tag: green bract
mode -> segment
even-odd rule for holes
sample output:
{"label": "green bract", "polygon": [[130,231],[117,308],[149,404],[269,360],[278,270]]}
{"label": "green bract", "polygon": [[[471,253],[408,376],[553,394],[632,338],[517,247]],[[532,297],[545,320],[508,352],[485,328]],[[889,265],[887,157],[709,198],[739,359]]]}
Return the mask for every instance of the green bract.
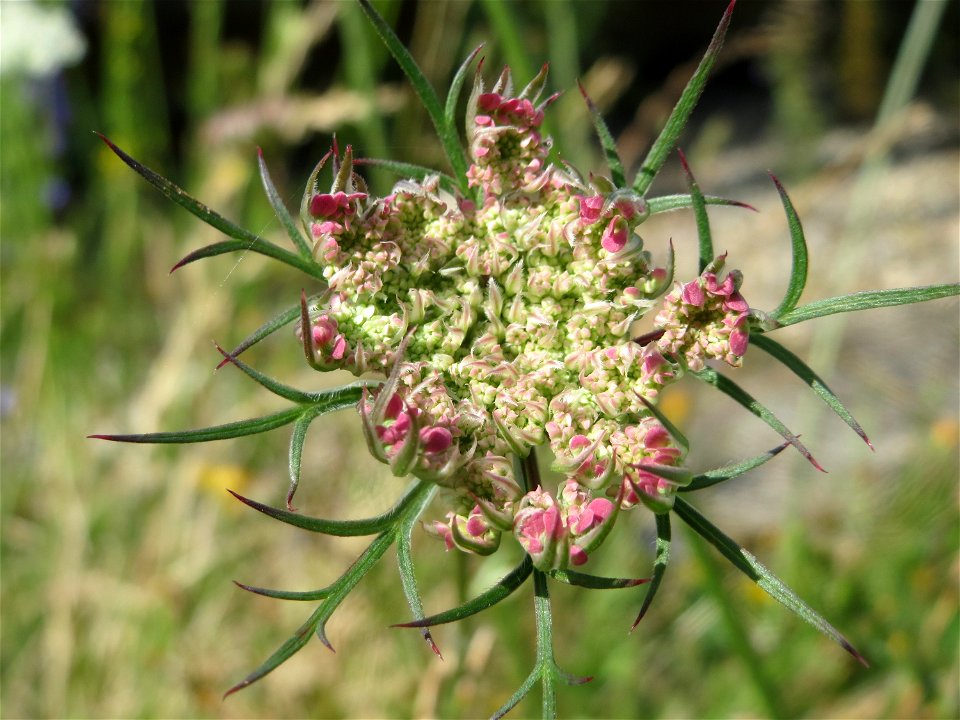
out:
{"label": "green bract", "polygon": [[[305,272],[314,289],[223,357],[292,406],[273,415],[195,431],[95,437],[132,442],[198,442],[258,433],[292,423],[286,510],[236,496],[259,512],[307,530],[337,536],[374,535],[369,546],[333,585],[306,593],[243,587],[275,598],[321,601],[304,626],[230,693],[274,670],[316,634],[326,645],[324,626],[341,601],[395,543],[401,579],[413,618],[436,652],[428,627],[473,615],[502,600],[533,577],[538,645],[534,670],[497,716],[510,710],[539,680],[545,717],[555,715],[555,681],[581,682],[560,672],[553,658],[548,578],[599,590],[631,587],[647,580],[597,577],[574,570],[598,552],[621,513],[642,504],[656,513],[657,559],[637,623],[661,584],[669,557],[671,514],[676,514],[768,593],[862,661],[851,644],[771,573],[679,496],[741,475],[792,445],[819,469],[810,452],[773,413],[707,362],[739,367],[751,341],[788,367],[866,441],[863,430],[823,381],[794,354],[766,336],[779,327],[832,313],[914,302],[957,294],[956,285],[862,293],[799,306],[809,264],[802,226],[785,191],[774,178],[789,225],[794,270],[782,302],[770,312],[748,307],[739,271],[722,272],[727,256],[715,256],[705,207],[740,203],[703,195],[682,155],[690,193],[649,199],[646,192],[672,150],[703,88],[730,22],[731,2],[704,57],[634,179],[629,183],[611,134],[591,102],[587,102],[609,166],[609,175],[584,178],[572,168],[551,162],[551,140],[541,132],[545,112],[555,96],[545,96],[547,67],[516,92],[508,69],[488,88],[479,70],[469,99],[463,142],[453,113],[476,50],[461,67],[443,105],[411,56],[367,0],[360,0],[364,11],[413,84],[438,132],[453,175],[386,160],[361,162],[389,168],[405,176],[386,197],[373,198],[359,174],[353,148],[332,148],[310,177],[299,209],[302,230],[284,206],[261,156],[259,169],[268,198],[294,247],[288,251],[236,226],[103,139],[131,167],[171,199],[231,238],[188,254],[177,266],[225,252],[254,250]],[[378,517],[347,522],[306,517],[292,510],[306,429],[319,415],[356,407],[371,454],[412,483],[393,509]],[[699,474],[683,466],[689,443],[657,406],[660,390],[688,373],[726,393],[786,439],[769,453]],[[496,552],[504,540],[517,540],[525,553],[522,563],[493,587],[460,607],[424,617],[409,544],[420,519],[452,549],[484,555]],[[278,330],[293,326],[308,364],[320,371],[339,369],[379,377],[321,393],[302,392],[263,375],[237,358],[243,351]],[[700,276],[674,283],[672,246],[662,240],[648,250],[640,233],[650,214],[692,207],[699,235]],[[563,480],[553,488],[541,482],[534,447],[548,444]],[[633,323],[649,313],[655,330],[637,338]],[[427,513],[435,496],[444,500],[440,515]]]}

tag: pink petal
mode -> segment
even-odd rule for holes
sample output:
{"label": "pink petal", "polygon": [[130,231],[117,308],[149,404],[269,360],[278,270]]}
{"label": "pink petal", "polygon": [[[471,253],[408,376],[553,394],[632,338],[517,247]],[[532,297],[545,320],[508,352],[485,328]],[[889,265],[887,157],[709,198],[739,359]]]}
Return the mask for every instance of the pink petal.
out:
{"label": "pink petal", "polygon": [[325,194],[314,194],[310,200],[309,211],[315,217],[326,217],[331,215],[336,211],[338,204],[332,195],[324,193]]}
{"label": "pink petal", "polygon": [[575,566],[579,566],[584,564],[588,561],[588,557],[585,551],[577,545],[571,545],[570,550],[570,561]]}
{"label": "pink petal", "polygon": [[619,252],[626,245],[628,237],[628,231],[625,221],[621,218],[613,218],[610,221],[601,238],[601,244],[604,249],[611,253]]}
{"label": "pink petal", "polygon": [[693,281],[684,285],[682,295],[683,301],[687,304],[698,307],[702,307],[705,301],[705,295],[703,289],[698,281]]}
{"label": "pink petal", "polygon": [[431,454],[441,452],[450,447],[452,443],[452,435],[448,429],[434,426],[436,427],[425,428],[420,431],[420,440],[426,453]]}

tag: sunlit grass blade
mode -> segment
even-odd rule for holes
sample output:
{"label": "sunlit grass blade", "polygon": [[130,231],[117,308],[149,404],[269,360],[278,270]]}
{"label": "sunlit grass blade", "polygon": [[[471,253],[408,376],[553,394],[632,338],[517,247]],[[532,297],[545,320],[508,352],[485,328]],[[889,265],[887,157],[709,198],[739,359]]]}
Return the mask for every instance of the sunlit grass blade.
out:
{"label": "sunlit grass blade", "polygon": [[441,188],[451,193],[455,193],[458,189],[456,180],[449,175],[440,172],[435,169],[411,163],[379,158],[364,158],[354,159],[354,166],[364,166],[381,167],[404,179],[413,179],[421,182],[432,176],[438,176]]}
{"label": "sunlit grass blade", "polygon": [[255,594],[276,599],[280,599],[298,601],[311,601],[322,600],[329,596],[331,591],[329,587],[319,589],[310,591],[285,591],[252,586],[236,581],[233,583],[242,589]]}
{"label": "sunlit grass blade", "polygon": [[393,542],[393,533],[383,533],[374,540],[348,570],[329,587],[330,593],[304,624],[300,626],[294,635],[289,639],[260,666],[240,682],[226,692],[224,698],[252,684],[271,672],[305,646],[312,634],[316,633],[321,642],[332,651],[333,649],[325,635],[325,625],[340,604],[369,570],[376,564]]}
{"label": "sunlit grass blade", "polygon": [[674,512],[698,534],[711,544],[736,567],[768,594],[806,622],[837,643],[863,665],[868,666],[866,659],[831,625],[801,599],[782,581],[761,564],[752,554],[745,550],[706,519],[682,498],[677,497]]}
{"label": "sunlit grass blade", "polygon": [[322,273],[322,268],[315,262],[306,260],[298,255],[253,235],[249,233],[249,237],[241,240],[230,240],[214,243],[196,250],[185,256],[170,269],[171,273],[195,261],[233,252],[251,252],[270,257],[298,270],[318,280],[325,280]]}
{"label": "sunlit grass blade", "polygon": [[[397,536],[396,545],[397,559],[402,588],[408,604],[415,620],[420,620],[424,618],[422,602],[418,589],[411,551],[412,533],[416,521],[435,495],[437,487],[433,486],[429,491],[424,493],[419,500],[419,511],[413,508],[408,512],[404,513],[404,517],[396,529]],[[427,644],[436,655],[442,659],[442,655],[428,628],[424,627],[420,629],[421,634]]]}
{"label": "sunlit grass blade", "polygon": [[697,229],[699,254],[699,273],[703,273],[708,264],[714,259],[714,253],[709,220],[706,210],[706,202],[698,184],[690,168],[685,155],[682,150],[677,149],[687,182]]}
{"label": "sunlit grass blade", "polygon": [[521,563],[492,587],[471,600],[455,608],[414,621],[395,625],[392,627],[431,627],[436,625],[458,621],[489,608],[506,598],[522,585],[531,574],[533,567],[530,557],[526,555]]}
{"label": "sunlit grass blade", "polygon": [[204,222],[230,237],[233,241],[213,244],[192,253],[178,263],[173,270],[197,259],[234,251],[251,251],[270,256],[315,277],[322,278],[321,268],[314,262],[307,262],[302,258],[265,241],[252,233],[228,220],[191,196],[178,186],[135,160],[102,134],[97,133],[107,146],[131,168],[169,199],[181,206]]}
{"label": "sunlit grass blade", "polygon": [[651,578],[614,578],[597,576],[571,571],[555,570],[548,573],[553,579],[566,584],[592,589],[619,589],[633,587],[650,582]]}
{"label": "sunlit grass blade", "polygon": [[258,148],[258,165],[261,179],[269,201],[275,212],[279,221],[283,226],[292,242],[299,252],[305,259],[312,260],[313,256],[311,248],[306,239],[295,223],[278,192],[273,182],[263,156],[262,148]]}
{"label": "sunlit grass blade", "polygon": [[467,191],[466,179],[467,161],[464,149],[460,142],[455,125],[447,125],[443,108],[435,91],[428,81],[407,49],[369,0],[359,0],[361,6],[377,33],[402,69],[410,82],[432,121],[454,173],[458,186],[463,192]]}
{"label": "sunlit grass blade", "polygon": [[671,538],[671,529],[669,513],[655,514],[657,539],[656,544],[656,553],[653,571],[650,583],[637,617],[631,627],[631,632],[637,627],[649,609],[657,593],[670,560]]}
{"label": "sunlit grass blade", "polygon": [[295,421],[304,411],[300,405],[270,415],[199,429],[139,434],[97,434],[86,436],[92,439],[100,439],[119,442],[149,444],[172,444],[206,442],[228,439],[261,433],[281,427]]}
{"label": "sunlit grass blade", "polygon": [[[693,198],[688,194],[675,194],[646,199],[647,207],[651,215],[685,209],[693,208]],[[756,212],[756,208],[743,202],[711,195],[703,195],[705,205],[733,206],[751,210]]]}
{"label": "sunlit grass blade", "polygon": [[720,52],[736,0],[731,0],[699,65],[681,95],[659,136],[655,140],[633,182],[633,188],[639,195],[644,195],[676,145],[680,135],[703,91],[709,74]]}
{"label": "sunlit grass blade", "polygon": [[875,449],[861,426],[821,378],[807,365],[798,357],[782,345],[763,334],[755,333],[750,339],[751,344],[763,350],[779,361],[799,377],[872,449]]}
{"label": "sunlit grass blade", "polygon": [[770,176],[776,186],[781,199],[788,222],[792,246],[792,265],[791,274],[786,294],[778,307],[769,314],[774,318],[778,318],[794,309],[797,305],[806,284],[808,268],[808,251],[801,222],[789,197],[778,179],[772,173]]}
{"label": "sunlit grass blade", "polygon": [[599,110],[590,98],[582,84],[578,81],[579,90],[585,101],[592,119],[597,136],[601,144],[607,164],[611,174],[611,179],[617,188],[623,188],[626,184],[626,176],[621,158],[616,147],[616,143],[602,115]]}
{"label": "sunlit grass blade", "polygon": [[[300,316],[300,306],[297,304],[280,313],[262,325],[249,335],[238,345],[217,365],[217,370],[231,362],[230,357],[236,358],[248,349],[278,330],[290,324]],[[315,300],[318,296],[314,295],[307,299],[310,301]]]}
{"label": "sunlit grass blade", "polygon": [[779,454],[792,443],[786,441],[769,451],[740,462],[695,475],[689,484],[685,487],[678,488],[678,492],[689,492],[702,489],[739,476],[762,465]]}
{"label": "sunlit grass blade", "polygon": [[268,516],[285,523],[313,532],[340,537],[351,537],[375,534],[390,529],[403,514],[408,507],[430,489],[429,483],[416,482],[411,488],[393,507],[384,514],[370,518],[351,520],[331,520],[309,517],[293,512],[273,507],[250,499],[228,489],[229,493],[248,506]]}
{"label": "sunlit grass blade", "polygon": [[478,54],[484,46],[483,42],[471,52],[458,69],[451,83],[447,96],[444,109],[444,119],[446,127],[453,128],[457,128],[457,106],[462,89],[468,72],[471,65]]}
{"label": "sunlit grass blade", "polygon": [[883,290],[867,291],[816,301],[796,308],[776,319],[773,323],[773,329],[790,325],[833,314],[924,302],[954,296],[960,294],[960,283]]}
{"label": "sunlit grass blade", "polygon": [[816,468],[822,472],[826,472],[809,451],[789,429],[767,408],[732,381],[721,375],[711,368],[707,367],[698,372],[690,372],[693,376],[715,387],[755,415],[777,432],[794,447]]}

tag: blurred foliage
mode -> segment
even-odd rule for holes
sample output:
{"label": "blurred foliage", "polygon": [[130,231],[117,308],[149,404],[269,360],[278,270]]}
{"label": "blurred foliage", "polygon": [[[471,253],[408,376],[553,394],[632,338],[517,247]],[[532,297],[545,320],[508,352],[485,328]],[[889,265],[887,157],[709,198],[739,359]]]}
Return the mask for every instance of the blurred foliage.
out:
{"label": "blurred foliage", "polygon": [[[430,164],[443,162],[427,120],[360,14],[346,2],[48,2],[38,6],[73,23],[87,53],[80,62],[55,52],[67,43],[41,28],[15,25],[15,4],[4,4],[0,33],[31,33],[54,69],[17,65],[6,55],[0,68],[0,268],[2,268],[2,714],[7,717],[318,717],[474,716],[492,712],[525,674],[534,640],[529,596],[435,634],[447,660],[439,664],[414,632],[389,630],[403,605],[395,575],[382,566],[330,625],[335,657],[316,642],[259,685],[221,702],[220,696],[300,622],[304,608],[243,594],[230,579],[296,589],[321,586],[353,559],[357,544],[307,537],[240,510],[222,488],[273,501],[285,492],[285,436],[177,449],[104,446],[84,439],[87,433],[196,427],[272,411],[271,399],[230,369],[211,372],[218,359],[211,338],[228,345],[297,298],[288,273],[258,258],[221,259],[166,275],[183,253],[211,241],[210,230],[169,206],[110,155],[90,130],[97,130],[245,227],[282,237],[255,177],[255,146],[261,146],[281,191],[291,202],[334,130],[362,153]],[[849,437],[820,460],[837,468],[829,488],[791,467],[792,499],[810,492],[811,502],[738,497],[727,530],[771,565],[864,650],[874,666],[867,672],[682,538],[659,602],[630,638],[625,635],[643,595],[556,589],[557,657],[574,673],[594,675],[594,683],[564,690],[559,702],[568,717],[758,716],[956,717],[958,715],[957,374],[955,311],[931,308],[890,312],[913,330],[926,353],[887,349],[911,329],[890,332],[881,319],[872,336],[855,334],[833,368],[818,367],[829,377],[862,380],[862,396],[854,383],[844,389],[850,406],[875,414],[865,422],[882,454],[866,457]],[[765,140],[763,160],[814,196],[825,181],[849,178],[858,144],[848,139],[837,165],[837,124],[869,121],[876,109],[912,3],[854,1],[739,2],[726,52],[685,140],[703,188],[720,193],[742,165],[732,158]],[[545,58],[552,62],[551,86],[568,90],[549,118],[563,156],[584,169],[600,167],[577,77],[608,116],[627,163],[636,163],[688,75],[724,4],[483,0],[482,2],[378,3],[430,77],[441,88],[470,49],[485,41],[486,69],[507,61],[530,72]],[[357,424],[345,415],[310,431],[300,506],[319,516],[356,517],[386,506],[400,488],[365,452]],[[892,146],[903,158],[957,152],[957,3],[950,3],[919,93],[934,120],[907,128]],[[516,560],[498,555],[466,573],[475,559],[446,554],[425,537],[419,549],[427,610],[440,609],[492,582]],[[955,272],[956,162],[932,181],[950,200],[915,209],[917,227],[934,226],[928,262],[898,264],[889,285],[952,280],[921,273],[930,265]],[[251,362],[302,388],[337,384],[303,368],[296,345],[272,342],[251,352]],[[637,557],[599,560],[598,574],[645,574],[652,560],[652,518],[617,530],[634,534]],[[722,615],[733,611],[755,650],[766,684],[751,683]],[[809,235],[826,231],[815,207],[806,210]],[[722,431],[705,451],[728,458]],[[727,592],[729,609],[708,588]]]}

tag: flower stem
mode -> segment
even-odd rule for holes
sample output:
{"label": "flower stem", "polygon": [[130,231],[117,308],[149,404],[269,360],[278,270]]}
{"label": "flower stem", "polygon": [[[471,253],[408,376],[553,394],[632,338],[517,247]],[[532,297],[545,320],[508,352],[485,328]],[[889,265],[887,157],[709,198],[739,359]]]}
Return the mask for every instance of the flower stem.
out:
{"label": "flower stem", "polygon": [[534,599],[537,639],[537,665],[539,669],[542,689],[542,717],[546,720],[556,717],[556,702],[555,683],[556,677],[552,643],[552,612],[546,574],[536,568],[533,572],[534,578]]}
{"label": "flower stem", "polygon": [[535,451],[533,450],[521,461],[521,474],[525,491],[529,492],[541,487],[541,478]]}

